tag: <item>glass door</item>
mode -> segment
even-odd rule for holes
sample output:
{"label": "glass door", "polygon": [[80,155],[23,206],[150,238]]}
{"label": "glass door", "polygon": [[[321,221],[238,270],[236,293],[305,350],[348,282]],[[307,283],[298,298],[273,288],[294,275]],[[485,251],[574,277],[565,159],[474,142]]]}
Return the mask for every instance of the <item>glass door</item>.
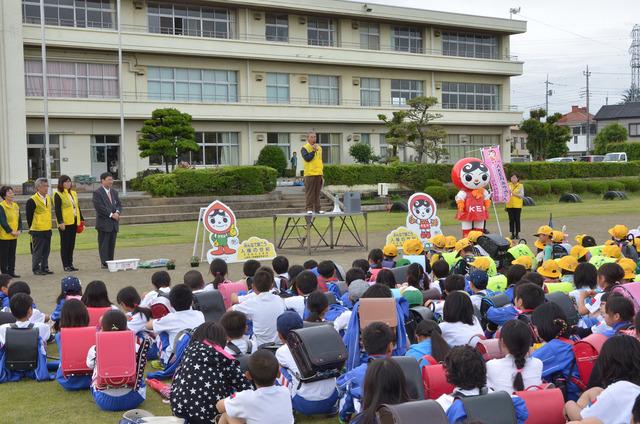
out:
{"label": "glass door", "polygon": [[114,179],[120,179],[121,170],[120,169],[120,156],[119,135],[96,135],[92,137],[91,156],[91,173],[97,180],[103,172],[109,172],[113,174]]}

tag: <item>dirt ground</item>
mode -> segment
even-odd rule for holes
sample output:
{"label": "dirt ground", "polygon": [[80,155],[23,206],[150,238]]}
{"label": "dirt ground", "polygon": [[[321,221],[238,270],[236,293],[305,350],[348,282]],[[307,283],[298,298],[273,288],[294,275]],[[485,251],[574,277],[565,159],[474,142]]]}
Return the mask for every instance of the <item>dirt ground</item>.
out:
{"label": "dirt ground", "polygon": [[[94,280],[102,280],[108,285],[111,300],[115,302],[116,295],[119,289],[131,285],[137,288],[142,293],[151,290],[150,277],[157,270],[149,269],[112,273],[100,269],[97,250],[76,251],[75,265],[81,270],[76,273],[84,285]],[[50,313],[55,305],[55,301],[60,289],[59,281],[64,276],[58,252],[53,252],[50,258],[50,268],[56,274],[44,277],[32,275],[30,271],[30,255],[19,255],[17,259],[17,271],[22,280],[29,282],[35,302],[43,312]],[[618,223],[623,223],[632,228],[636,228],[640,223],[636,215],[611,215],[560,219],[554,221],[556,229],[566,225],[572,241],[576,233],[587,233],[593,235],[599,242],[608,238],[607,229]],[[134,257],[138,258],[189,257],[193,247],[188,244],[178,244],[116,249],[117,258]],[[348,270],[353,260],[367,257],[367,253],[364,249],[350,248],[341,248],[333,250],[325,249],[313,253],[311,257],[319,261],[326,259],[334,260]],[[278,253],[287,256],[291,264],[301,264],[309,258],[305,251],[293,248],[279,251]],[[525,214],[523,221],[523,230],[521,234],[531,245],[534,239],[532,235],[539,225],[543,225],[547,222],[527,220]],[[175,270],[170,271],[173,283],[181,282],[183,274],[192,268],[185,260],[177,262]],[[369,233],[369,248],[383,247],[386,232]],[[230,280],[242,279],[242,263],[230,264]],[[459,235],[460,231],[458,226],[442,227],[445,234]],[[198,269],[205,275],[205,281],[209,278],[207,265],[202,263]],[[487,225],[491,231],[497,231],[495,221]],[[508,232],[508,224],[502,223],[503,231]]]}

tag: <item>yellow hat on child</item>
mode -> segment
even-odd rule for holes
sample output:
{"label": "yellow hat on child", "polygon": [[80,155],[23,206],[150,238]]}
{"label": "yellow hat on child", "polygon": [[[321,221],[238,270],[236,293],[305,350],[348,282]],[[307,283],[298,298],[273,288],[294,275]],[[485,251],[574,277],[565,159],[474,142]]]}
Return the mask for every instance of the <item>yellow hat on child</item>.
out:
{"label": "yellow hat on child", "polygon": [[531,256],[525,255],[523,255],[513,260],[511,264],[514,265],[520,265],[524,267],[528,271],[532,269],[533,264],[533,260]]}
{"label": "yellow hat on child", "polygon": [[461,239],[456,242],[454,250],[457,252],[459,252],[464,249],[471,246],[472,245],[468,238],[465,238]]}
{"label": "yellow hat on child", "polygon": [[486,272],[489,268],[491,264],[491,263],[488,257],[482,256],[477,256],[479,257],[475,257],[474,261],[472,261],[469,265],[475,268]]}
{"label": "yellow hat on child", "polygon": [[480,238],[483,234],[483,231],[473,230],[468,233],[467,237],[471,243],[477,243],[479,236]]}
{"label": "yellow hat on child", "polygon": [[555,243],[562,243],[564,239],[564,233],[561,231],[554,230],[552,233],[552,241]]}
{"label": "yellow hat on child", "polygon": [[424,247],[422,243],[419,239],[409,239],[404,242],[402,249],[405,255],[421,255],[424,251]]}
{"label": "yellow hat on child", "polygon": [[395,245],[391,244],[388,244],[384,246],[383,251],[384,256],[389,257],[396,257],[398,253],[397,252],[397,248]]}
{"label": "yellow hat on child", "polygon": [[574,239],[580,245],[582,245],[582,241],[586,234],[577,234]]}
{"label": "yellow hat on child", "polygon": [[551,259],[544,262],[536,271],[543,276],[549,278],[559,278],[561,274],[560,268],[555,260]]}
{"label": "yellow hat on child", "polygon": [[571,255],[568,255],[561,258],[556,261],[558,266],[562,269],[560,270],[571,272],[575,272],[576,269],[578,265],[578,259]]}
{"label": "yellow hat on child", "polygon": [[543,250],[544,249],[546,245],[539,240],[535,240],[534,245],[537,248],[541,250]]}
{"label": "yellow hat on child", "polygon": [[634,279],[636,275],[635,273],[637,265],[636,262],[631,259],[627,258],[620,258],[622,259],[618,260],[618,264],[622,267],[625,273],[624,279]]}
{"label": "yellow hat on child", "polygon": [[539,227],[535,235],[533,236],[538,236],[542,234],[543,235],[552,236],[553,230],[550,226],[546,225],[544,225]]}
{"label": "yellow hat on child", "polygon": [[438,234],[429,239],[429,242],[435,247],[439,249],[444,249],[446,245],[446,239],[444,235],[440,234]]}
{"label": "yellow hat on child", "polygon": [[454,236],[446,236],[445,239],[445,248],[450,249],[454,249],[457,242],[457,238]]}
{"label": "yellow hat on child", "polygon": [[624,239],[628,236],[629,232],[629,230],[627,226],[620,224],[618,224],[608,230],[608,233],[614,238],[618,240],[620,240]]}
{"label": "yellow hat on child", "polygon": [[578,260],[586,255],[589,251],[588,249],[580,245],[576,245],[571,248],[570,255],[574,257]]}
{"label": "yellow hat on child", "polygon": [[622,255],[621,248],[617,245],[613,244],[615,245],[607,245],[603,247],[602,252],[602,256],[612,258],[618,259],[622,257]]}
{"label": "yellow hat on child", "polygon": [[634,245],[636,249],[637,252],[640,253],[640,238],[636,237],[635,239],[634,237]]}
{"label": "yellow hat on child", "polygon": [[617,243],[613,240],[609,239],[604,242],[604,246],[609,246],[614,245]]}

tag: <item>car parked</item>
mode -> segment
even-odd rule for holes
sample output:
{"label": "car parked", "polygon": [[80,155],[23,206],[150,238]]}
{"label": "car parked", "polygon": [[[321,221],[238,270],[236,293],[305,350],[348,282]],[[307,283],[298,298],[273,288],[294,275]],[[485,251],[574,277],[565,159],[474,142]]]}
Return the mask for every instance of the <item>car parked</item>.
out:
{"label": "car parked", "polygon": [[603,162],[626,162],[628,161],[626,152],[610,152],[612,153],[607,153],[604,157]]}
{"label": "car parked", "polygon": [[554,158],[546,159],[546,162],[573,162],[575,161],[574,158],[570,157],[558,157]]}
{"label": "car parked", "polygon": [[603,155],[587,155],[585,156],[581,156],[579,157],[579,161],[584,162],[601,162],[603,161],[605,156]]}

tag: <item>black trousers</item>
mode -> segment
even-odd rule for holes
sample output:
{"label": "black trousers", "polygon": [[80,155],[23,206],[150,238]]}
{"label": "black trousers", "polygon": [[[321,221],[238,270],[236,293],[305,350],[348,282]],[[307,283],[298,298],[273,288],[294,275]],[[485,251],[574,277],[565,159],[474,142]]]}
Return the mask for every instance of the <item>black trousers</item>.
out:
{"label": "black trousers", "polygon": [[17,238],[12,240],[0,240],[0,273],[5,274],[9,274],[13,275],[15,272],[16,248],[17,244]]}
{"label": "black trousers", "polygon": [[519,235],[521,228],[521,216],[522,208],[505,208],[508,214],[509,220],[509,227],[511,235]]}
{"label": "black trousers", "polygon": [[48,259],[49,258],[52,232],[50,231],[31,231],[32,266],[32,271],[45,271],[49,270]]}
{"label": "black trousers", "polygon": [[98,230],[98,237],[99,253],[102,266],[107,266],[106,262],[114,259],[114,255],[117,235],[116,231],[111,232],[107,232]]}
{"label": "black trousers", "polygon": [[73,224],[71,225],[66,225],[64,230],[59,229],[61,244],[61,249],[60,251],[63,267],[67,268],[73,266],[73,255],[75,247],[76,235],[76,231],[77,225]]}

